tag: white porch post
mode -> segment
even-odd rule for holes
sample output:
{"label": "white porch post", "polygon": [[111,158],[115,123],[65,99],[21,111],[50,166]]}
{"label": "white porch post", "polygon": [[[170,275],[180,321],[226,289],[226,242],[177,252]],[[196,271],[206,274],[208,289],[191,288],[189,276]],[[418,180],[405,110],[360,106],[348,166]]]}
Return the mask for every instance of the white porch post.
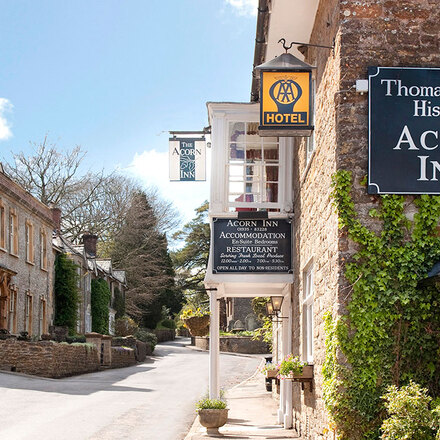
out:
{"label": "white porch post", "polygon": [[[291,304],[290,286],[286,289],[287,293],[285,294],[281,312],[282,319],[280,319],[281,323],[280,335],[278,339],[282,349],[277,351],[281,354],[282,359],[292,351],[291,331],[292,329]],[[288,429],[292,427],[292,382],[288,380],[281,380],[280,387],[280,401],[278,413],[278,423],[283,424],[284,428]]]}
{"label": "white porch post", "polygon": [[212,290],[209,292],[210,296],[210,313],[211,311],[210,320],[209,355],[209,399],[218,399],[220,394],[219,381],[219,304],[217,300],[217,290]]}
{"label": "white porch post", "polygon": [[[283,321],[281,318],[277,324],[277,362],[279,363],[283,358],[285,354],[284,343]],[[285,404],[286,388],[286,384],[287,380],[280,380],[280,396],[278,414],[278,424],[284,424]]]}
{"label": "white porch post", "polygon": [[[287,317],[285,326],[285,331],[283,335],[283,340],[286,344],[286,354],[292,353],[292,313],[291,290],[291,286],[289,286],[287,290],[288,290],[288,294],[284,297],[284,306],[285,304],[283,315]],[[286,391],[286,400],[284,420],[284,428],[288,429],[292,428],[293,424],[292,418],[293,414],[293,397],[292,382],[286,381],[288,387]]]}

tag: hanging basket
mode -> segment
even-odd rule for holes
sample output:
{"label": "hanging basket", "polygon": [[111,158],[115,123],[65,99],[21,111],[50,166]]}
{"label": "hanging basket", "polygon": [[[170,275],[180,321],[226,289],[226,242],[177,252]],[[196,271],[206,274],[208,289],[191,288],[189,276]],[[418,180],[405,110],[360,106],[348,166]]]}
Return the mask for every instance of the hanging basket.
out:
{"label": "hanging basket", "polygon": [[209,327],[210,317],[208,314],[203,316],[196,316],[184,319],[183,321],[192,336],[204,336],[208,335],[209,331]]}

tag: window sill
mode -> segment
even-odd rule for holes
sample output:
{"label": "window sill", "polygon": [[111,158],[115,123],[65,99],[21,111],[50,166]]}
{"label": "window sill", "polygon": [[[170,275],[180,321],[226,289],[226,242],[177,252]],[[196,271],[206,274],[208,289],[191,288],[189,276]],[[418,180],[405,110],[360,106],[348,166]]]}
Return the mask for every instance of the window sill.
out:
{"label": "window sill", "polygon": [[48,268],[40,267],[41,270],[45,272],[48,272]]}
{"label": "window sill", "polygon": [[35,263],[31,261],[27,260],[26,259],[26,263],[30,265],[35,266]]}
{"label": "window sill", "polygon": [[19,255],[12,252],[8,253],[11,255],[9,256],[12,256],[18,259],[19,257]]}
{"label": "window sill", "polygon": [[7,253],[7,249],[1,246],[0,247],[0,251]]}

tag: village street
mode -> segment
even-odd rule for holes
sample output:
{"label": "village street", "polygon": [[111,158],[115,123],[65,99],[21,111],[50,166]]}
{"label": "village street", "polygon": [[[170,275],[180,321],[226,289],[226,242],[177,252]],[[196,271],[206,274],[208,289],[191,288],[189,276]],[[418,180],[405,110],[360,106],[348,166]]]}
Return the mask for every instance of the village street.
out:
{"label": "village street", "polygon": [[[0,428],[0,438],[6,440],[32,439],[95,440],[125,439],[136,440],[179,440],[184,437],[195,416],[194,403],[208,388],[208,353],[188,348],[189,338],[179,338],[174,341],[157,345],[153,356],[144,363],[132,367],[110,370],[58,380],[33,377],[4,373],[0,373],[0,410],[2,417]],[[227,389],[254,374],[262,355],[245,355],[221,354],[221,387]]]}

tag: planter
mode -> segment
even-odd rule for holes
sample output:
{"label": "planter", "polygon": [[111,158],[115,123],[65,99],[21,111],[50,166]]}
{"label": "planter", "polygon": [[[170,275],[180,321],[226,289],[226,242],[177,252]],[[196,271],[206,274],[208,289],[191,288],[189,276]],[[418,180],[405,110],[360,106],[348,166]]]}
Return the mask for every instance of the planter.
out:
{"label": "planter", "polygon": [[303,367],[303,369],[302,373],[291,373],[288,377],[284,377],[284,379],[291,380],[295,382],[300,382],[303,390],[304,390],[304,383],[309,383],[311,392],[313,389],[313,365],[308,365]]}
{"label": "planter", "polygon": [[313,365],[308,365],[303,367],[303,369],[302,373],[292,373],[287,377],[285,377],[285,379],[289,379],[295,381],[301,382],[302,381],[309,381],[313,380]]}
{"label": "planter", "polygon": [[266,370],[265,374],[266,378],[276,378],[278,374],[278,370],[276,369],[272,369],[274,370]]}
{"label": "planter", "polygon": [[228,409],[203,409],[198,411],[199,419],[200,424],[206,428],[208,435],[218,435],[219,433],[218,428],[226,424],[228,417]]}
{"label": "planter", "polygon": [[184,319],[183,321],[192,336],[205,336],[209,333],[209,329],[210,315],[205,315],[203,316],[196,316]]}

